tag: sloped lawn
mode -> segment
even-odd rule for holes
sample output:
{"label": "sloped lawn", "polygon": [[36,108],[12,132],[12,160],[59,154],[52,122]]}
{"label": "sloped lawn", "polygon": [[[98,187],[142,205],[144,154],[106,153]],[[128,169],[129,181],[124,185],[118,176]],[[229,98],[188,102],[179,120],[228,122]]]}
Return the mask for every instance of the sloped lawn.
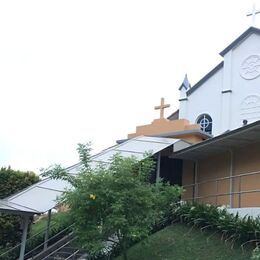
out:
{"label": "sloped lawn", "polygon": [[[225,245],[225,243],[221,240],[219,235],[214,235],[209,238],[212,233],[208,232],[202,232],[198,229],[195,228],[191,230],[191,227],[183,224],[174,224],[154,234],[147,239],[135,245],[127,251],[129,260],[201,260],[242,260],[250,259],[251,253],[251,249],[244,252],[238,247],[231,249],[229,244]],[[115,260],[122,260],[123,258],[119,257]]]}

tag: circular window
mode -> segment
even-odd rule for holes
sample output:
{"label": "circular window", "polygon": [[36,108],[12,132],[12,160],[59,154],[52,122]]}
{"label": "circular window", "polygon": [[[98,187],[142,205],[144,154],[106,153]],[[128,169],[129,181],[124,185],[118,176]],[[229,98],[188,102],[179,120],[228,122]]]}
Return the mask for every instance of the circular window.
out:
{"label": "circular window", "polygon": [[207,114],[203,114],[199,116],[197,120],[197,125],[198,123],[201,127],[201,130],[207,133],[211,134],[212,132],[212,118]]}

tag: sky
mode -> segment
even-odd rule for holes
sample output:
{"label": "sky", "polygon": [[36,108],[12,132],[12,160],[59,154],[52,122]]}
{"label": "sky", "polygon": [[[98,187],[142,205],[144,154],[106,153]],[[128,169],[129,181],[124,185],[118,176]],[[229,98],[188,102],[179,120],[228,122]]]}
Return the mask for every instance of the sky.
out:
{"label": "sky", "polygon": [[[34,171],[38,173],[40,168],[44,168],[56,163],[66,167],[78,162],[78,156],[76,150],[78,143],[92,142],[93,154],[114,144],[116,140],[126,138],[128,133],[134,132],[137,125],[149,124],[159,116],[159,111],[153,110],[154,106],[159,105],[161,96],[172,106],[165,112],[168,116],[178,108],[179,88],[186,72],[192,86],[222,60],[219,53],[251,25],[251,18],[246,17],[246,13],[252,10],[253,1],[243,0],[184,0],[180,1],[166,0],[110,0],[82,1],[52,0],[12,1],[0,1],[0,167],[10,166],[15,169]],[[255,4],[260,10],[260,0]],[[260,26],[260,14],[256,25]]]}

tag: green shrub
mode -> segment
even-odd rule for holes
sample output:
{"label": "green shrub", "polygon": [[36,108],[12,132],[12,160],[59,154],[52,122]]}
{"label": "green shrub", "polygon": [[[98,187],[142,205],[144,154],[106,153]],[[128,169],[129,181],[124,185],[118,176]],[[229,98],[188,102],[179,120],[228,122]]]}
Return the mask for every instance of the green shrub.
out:
{"label": "green shrub", "polygon": [[[0,199],[2,199],[24,189],[25,188],[39,181],[39,177],[32,172],[24,172],[12,170],[9,166],[8,168],[0,168]],[[5,214],[1,214],[0,219],[0,248],[7,248],[16,244],[20,242],[21,236],[21,232],[20,227],[21,217],[17,216]]]}
{"label": "green shrub", "polygon": [[258,247],[256,247],[253,251],[253,253],[251,259],[252,260],[260,260],[260,248]]}
{"label": "green shrub", "polygon": [[238,241],[239,241],[241,245],[245,245],[251,243],[256,243],[260,241],[260,218],[253,218],[249,216],[246,216],[242,218],[237,215],[239,214],[234,215],[227,212],[227,210],[223,207],[218,207],[211,205],[195,204],[185,203],[181,205],[173,210],[172,217],[178,220],[192,225],[197,226],[203,229],[209,229],[222,234],[222,238],[226,241],[229,241],[233,244]]}
{"label": "green shrub", "polygon": [[64,193],[62,202],[69,206],[70,210],[69,212],[73,218],[75,223],[74,230],[77,236],[81,246],[94,256],[106,250],[107,240],[120,249],[124,256],[127,260],[126,250],[133,242],[137,242],[146,237],[152,232],[154,225],[169,213],[169,208],[178,201],[182,192],[181,188],[177,186],[171,186],[162,182],[151,184],[149,180],[151,173],[154,168],[155,164],[151,156],[139,162],[135,157],[125,158],[117,155],[112,158],[110,164],[105,166],[101,164],[93,169],[89,168],[89,145],[79,146],[80,157],[85,167],[81,173],[74,179],[59,166],[53,169],[49,169],[44,175],[49,176],[55,179],[65,179],[71,182],[74,187],[74,189]]}

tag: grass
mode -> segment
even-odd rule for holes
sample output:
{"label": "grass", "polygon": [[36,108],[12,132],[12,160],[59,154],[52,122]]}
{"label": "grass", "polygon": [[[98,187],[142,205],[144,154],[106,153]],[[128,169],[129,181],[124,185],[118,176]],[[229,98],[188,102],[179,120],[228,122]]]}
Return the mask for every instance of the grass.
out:
{"label": "grass", "polygon": [[[66,226],[63,224],[68,222],[67,217],[67,212],[58,212],[60,213],[53,214],[51,217],[51,221],[50,225],[51,225],[50,229],[55,228],[58,226],[62,225],[66,227]],[[47,223],[47,216],[44,218],[43,218],[32,225],[31,231],[31,235],[38,234],[36,233],[42,232],[46,229]]]}
{"label": "grass", "polygon": [[[244,252],[238,246],[233,249],[228,244],[226,245],[221,239],[219,235],[214,235],[210,237],[212,233],[201,231],[195,228],[191,230],[191,227],[183,224],[174,224],[152,235],[147,239],[135,245],[128,250],[128,259],[131,260],[203,260],[245,260],[250,259],[251,253],[251,249]],[[122,256],[115,259],[118,260],[123,260]]]}

